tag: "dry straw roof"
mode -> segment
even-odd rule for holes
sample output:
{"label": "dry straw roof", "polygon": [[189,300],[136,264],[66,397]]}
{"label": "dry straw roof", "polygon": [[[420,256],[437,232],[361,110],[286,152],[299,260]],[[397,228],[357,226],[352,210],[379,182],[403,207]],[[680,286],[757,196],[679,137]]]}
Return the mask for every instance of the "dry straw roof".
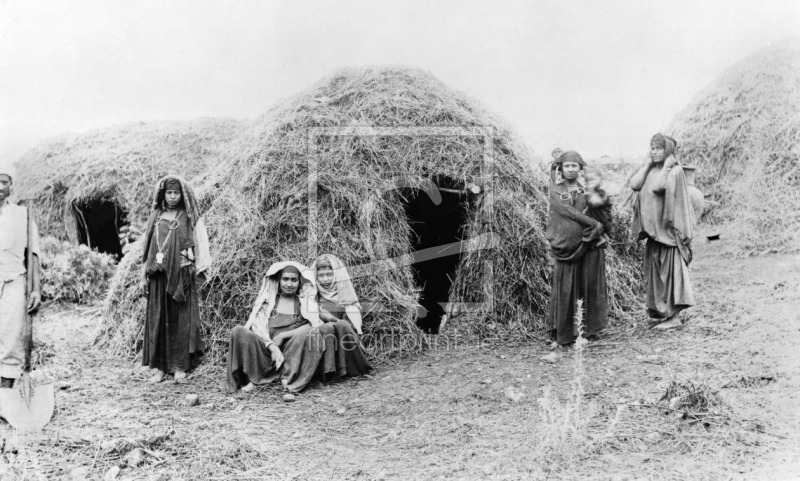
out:
{"label": "dry straw roof", "polygon": [[800,194],[797,183],[800,178],[800,114],[800,38],[792,38],[764,49],[742,60],[723,73],[720,78],[700,93],[673,121],[669,129],[680,142],[679,151],[684,159],[699,166],[698,186],[720,205],[706,214],[705,220],[716,223],[731,221],[739,249],[750,252],[768,249],[800,249],[800,212],[782,207],[798,205]]}
{"label": "dry straw roof", "polygon": [[[309,234],[318,236],[318,253],[333,252],[352,267],[407,255],[412,251],[411,231],[403,210],[403,191],[394,188],[399,178],[404,185],[421,186],[427,178],[448,179],[459,186],[472,182],[483,187],[463,228],[468,239],[491,233],[500,241],[495,249],[474,251],[462,256],[451,292],[451,299],[470,302],[489,301],[481,312],[463,314],[448,323],[448,333],[456,329],[503,338],[524,336],[543,329],[549,294],[548,246],[544,233],[547,209],[545,177],[531,168],[530,155],[509,128],[472,99],[448,87],[425,71],[400,68],[368,68],[343,70],[273,107],[244,131],[219,167],[212,170],[199,188],[215,261],[204,297],[203,315],[213,359],[223,355],[231,327],[245,319],[264,272],[274,261],[292,259],[310,264]],[[370,312],[365,318],[365,341],[375,356],[418,347],[419,331],[413,324],[418,290],[410,266],[401,264],[394,268],[382,268],[353,282],[362,300],[380,304],[384,310]],[[101,341],[120,352],[133,353],[141,333],[143,303],[136,292],[137,271],[130,255],[124,259],[106,303],[107,324]],[[609,274],[613,308],[617,314],[633,300],[638,268],[637,247],[627,240],[627,219],[618,219],[617,248],[609,250]],[[310,230],[308,221],[310,160],[318,166],[317,222]],[[488,131],[490,136],[460,135],[421,128],[449,128]],[[489,149],[493,174],[487,178],[485,149]],[[490,259],[493,272],[485,270]]]}
{"label": "dry straw roof", "polygon": [[131,211],[134,220],[140,217],[149,209],[154,184],[160,177],[169,173],[177,173],[191,178],[204,171],[209,161],[218,159],[236,133],[241,130],[244,122],[228,119],[207,119],[179,122],[140,122],[78,134],[68,134],[44,141],[28,152],[17,163],[18,179],[14,179],[19,198],[35,198],[41,228],[44,233],[61,238],[65,237],[64,217],[65,209],[74,200],[112,198]]}

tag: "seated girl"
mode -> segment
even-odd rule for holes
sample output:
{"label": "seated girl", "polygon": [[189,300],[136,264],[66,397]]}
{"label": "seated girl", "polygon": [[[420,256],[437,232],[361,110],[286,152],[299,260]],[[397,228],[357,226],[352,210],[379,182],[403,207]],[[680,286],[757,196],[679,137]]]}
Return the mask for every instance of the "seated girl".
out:
{"label": "seated girl", "polygon": [[244,326],[237,326],[232,330],[227,363],[227,390],[232,393],[242,386],[242,391],[251,391],[257,385],[269,383],[279,378],[287,390],[297,392],[305,388],[314,376],[324,351],[324,342],[319,332],[311,328],[323,324],[316,312],[310,312],[308,303],[313,302],[313,279],[308,269],[299,263],[288,261],[273,264],[268,270],[263,284],[247,322]]}
{"label": "seated girl", "polygon": [[319,257],[312,265],[317,291],[315,299],[318,310],[319,318],[325,323],[318,328],[325,342],[325,350],[318,372],[325,379],[366,374],[371,368],[358,335],[362,334],[362,322],[361,307],[346,268],[341,260],[329,253]]}

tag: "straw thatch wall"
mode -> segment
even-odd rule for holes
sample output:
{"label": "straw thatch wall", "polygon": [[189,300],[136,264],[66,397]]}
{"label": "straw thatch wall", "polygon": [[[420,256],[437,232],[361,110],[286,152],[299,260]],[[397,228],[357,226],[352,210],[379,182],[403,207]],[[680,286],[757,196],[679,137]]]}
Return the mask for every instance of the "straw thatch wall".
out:
{"label": "straw thatch wall", "polygon": [[17,197],[35,199],[36,215],[42,234],[76,242],[77,236],[70,206],[74,200],[112,199],[129,211],[129,219],[135,223],[147,215],[155,182],[167,173],[176,173],[191,178],[204,171],[209,161],[218,159],[236,133],[244,126],[243,122],[229,119],[209,119],[180,122],[140,122],[78,134],[64,135],[44,141],[28,152],[17,163],[18,178],[14,180]]}
{"label": "straw thatch wall", "polygon": [[699,166],[698,187],[711,196],[712,206],[705,214],[704,220],[711,223],[730,223],[738,249],[749,252],[770,249],[800,249],[800,212],[793,208],[800,200],[800,189],[797,188],[800,118],[800,38],[793,38],[757,52],[731,67],[715,82],[699,94],[673,121],[669,129],[680,142],[679,151],[683,159]]}
{"label": "straw thatch wall", "polygon": [[[446,176],[462,186],[472,182],[484,188],[464,227],[467,239],[492,232],[500,242],[496,248],[464,254],[451,291],[451,301],[493,301],[477,312],[462,312],[447,323],[446,331],[477,332],[495,337],[522,336],[542,330],[549,298],[547,244],[544,234],[547,209],[545,176],[531,169],[530,155],[509,128],[472,100],[422,71],[394,68],[344,70],[272,108],[243,132],[219,167],[211,171],[200,188],[215,261],[203,308],[207,340],[215,360],[224,353],[231,326],[244,321],[267,266],[278,260],[293,259],[310,264],[309,236],[318,235],[319,251],[335,253],[352,267],[406,255],[412,250],[401,191],[393,188],[398,177],[404,185],[421,186],[425,179]],[[383,309],[365,316],[365,341],[375,356],[419,347],[420,332],[413,323],[418,292],[410,266],[400,264],[393,268],[384,267],[353,282],[362,300],[381,304]],[[107,323],[101,342],[117,352],[134,353],[141,335],[143,301],[136,290],[137,268],[130,255],[122,263],[106,303]],[[619,246],[609,250],[609,272],[613,308],[616,315],[632,301],[638,278],[638,247],[627,239],[627,219],[622,219],[613,235]],[[309,164],[312,160],[318,163],[318,223],[309,230]],[[479,136],[425,135],[419,127],[479,128],[490,134],[490,145]],[[487,178],[484,149],[489,149],[494,174]],[[352,128],[351,132],[325,133],[314,128]],[[486,272],[486,260],[491,260],[493,272]],[[371,135],[364,135],[363,128],[375,128]]]}

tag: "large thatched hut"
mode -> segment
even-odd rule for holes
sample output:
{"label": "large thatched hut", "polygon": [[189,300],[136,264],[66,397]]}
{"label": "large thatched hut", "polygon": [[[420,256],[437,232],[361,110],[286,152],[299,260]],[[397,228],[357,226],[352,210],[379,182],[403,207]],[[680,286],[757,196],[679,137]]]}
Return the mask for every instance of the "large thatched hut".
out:
{"label": "large thatched hut", "polygon": [[[375,354],[418,347],[420,328],[435,332],[447,312],[446,332],[469,332],[501,338],[541,331],[549,297],[548,245],[544,233],[547,212],[546,177],[532,168],[530,155],[508,127],[475,102],[423,71],[397,68],[367,68],[341,71],[269,110],[242,133],[219,166],[208,173],[200,190],[215,261],[204,294],[204,315],[212,352],[223,354],[231,327],[244,320],[266,268],[276,260],[293,259],[309,264],[316,253],[335,253],[348,264],[365,307],[365,341]],[[126,257],[119,270],[106,303],[107,323],[101,341],[125,353],[135,352],[141,335],[142,300],[137,291],[137,265]],[[638,261],[635,244],[628,240],[626,220],[619,218],[614,247],[609,254],[610,285],[613,308],[617,315],[633,299]]]}
{"label": "large thatched hut", "polygon": [[684,160],[699,165],[698,187],[710,196],[711,207],[704,216],[708,223],[730,223],[730,230],[739,248],[750,252],[771,249],[800,249],[800,212],[787,206],[797,205],[800,200],[800,191],[797,187],[800,171],[800,38],[793,38],[761,50],[732,66],[707,88],[699,93],[691,103],[675,117],[668,130],[680,141],[679,152]]}
{"label": "large thatched hut", "polygon": [[43,234],[84,244],[103,252],[121,256],[120,231],[126,232],[129,224],[139,225],[148,211],[154,183],[166,173],[178,173],[190,179],[205,171],[208,163],[220,157],[235,134],[241,130],[244,122],[227,119],[201,119],[196,121],[174,122],[140,122],[78,134],[69,134],[44,141],[28,152],[17,163],[18,177],[15,181],[18,198],[33,199],[40,228]]}

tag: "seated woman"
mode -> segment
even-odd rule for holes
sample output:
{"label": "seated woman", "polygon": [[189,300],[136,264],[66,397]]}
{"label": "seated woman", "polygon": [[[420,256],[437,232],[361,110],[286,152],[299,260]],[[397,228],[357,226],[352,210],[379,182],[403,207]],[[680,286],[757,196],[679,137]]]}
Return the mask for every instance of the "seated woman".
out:
{"label": "seated woman", "polygon": [[315,312],[310,312],[308,307],[313,298],[313,279],[308,268],[296,262],[286,261],[273,264],[267,271],[266,277],[247,322],[244,326],[237,326],[232,330],[228,356],[227,373],[227,390],[234,393],[240,386],[245,391],[250,391],[257,385],[269,383],[280,377],[285,388],[295,393],[305,388],[314,376],[324,351],[324,342],[319,332],[311,328],[323,324]]}
{"label": "seated woman", "polygon": [[346,268],[341,260],[329,253],[317,258],[311,267],[316,280],[317,294],[315,298],[320,318],[325,324],[318,328],[325,342],[325,350],[318,372],[324,379],[328,379],[346,376],[357,376],[367,373],[371,368],[358,335],[362,334],[362,324],[361,307]]}

